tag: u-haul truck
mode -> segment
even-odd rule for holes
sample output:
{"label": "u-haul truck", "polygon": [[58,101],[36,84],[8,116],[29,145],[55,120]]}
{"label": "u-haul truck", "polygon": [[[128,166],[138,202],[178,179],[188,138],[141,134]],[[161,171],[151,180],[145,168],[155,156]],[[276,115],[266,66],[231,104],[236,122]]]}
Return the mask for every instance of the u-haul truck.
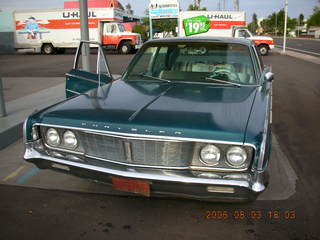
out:
{"label": "u-haul truck", "polygon": [[[40,10],[14,11],[15,29],[15,49],[28,48],[41,49],[42,53],[51,54],[58,50],[68,48],[73,48],[78,46],[80,39],[80,14],[78,9],[57,9],[53,10]],[[142,43],[140,34],[133,33],[126,31],[124,27],[121,23],[123,20],[123,12],[116,8],[89,8],[88,15],[89,36],[90,40],[101,42],[105,47],[119,50],[120,53],[128,53],[141,47]]]}
{"label": "u-haul truck", "polygon": [[261,55],[267,55],[269,51],[274,48],[274,40],[270,37],[260,36],[256,36],[251,33],[246,27],[245,12],[241,11],[181,11],[179,21],[179,36],[202,36],[225,37],[246,38],[254,41],[256,45],[259,49]]}

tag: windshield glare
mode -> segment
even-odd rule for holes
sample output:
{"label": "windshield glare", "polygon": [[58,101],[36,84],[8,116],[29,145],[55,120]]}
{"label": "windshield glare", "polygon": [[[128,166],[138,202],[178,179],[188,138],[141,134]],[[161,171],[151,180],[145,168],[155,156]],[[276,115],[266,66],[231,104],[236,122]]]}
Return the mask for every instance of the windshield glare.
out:
{"label": "windshield glare", "polygon": [[[174,81],[197,82],[203,82],[218,83],[213,81],[215,79],[237,83],[244,85],[256,85],[257,83],[254,73],[252,61],[250,55],[249,47],[240,44],[212,42],[212,43],[195,42],[189,43],[164,43],[156,43],[145,48],[131,66],[126,76],[125,80],[137,80],[141,79],[145,80],[154,81],[151,77],[164,79]],[[150,77],[144,77],[144,75]]]}

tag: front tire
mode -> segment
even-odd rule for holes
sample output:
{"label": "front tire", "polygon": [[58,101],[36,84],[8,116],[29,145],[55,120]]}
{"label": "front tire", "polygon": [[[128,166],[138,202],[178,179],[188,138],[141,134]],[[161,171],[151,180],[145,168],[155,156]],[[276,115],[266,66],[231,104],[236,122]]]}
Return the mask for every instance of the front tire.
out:
{"label": "front tire", "polygon": [[52,44],[44,44],[42,47],[42,53],[46,54],[47,55],[53,54],[55,50],[55,49]]}
{"label": "front tire", "polygon": [[260,45],[259,47],[259,51],[262,56],[264,56],[268,55],[269,49],[270,48],[266,45]]}
{"label": "front tire", "polygon": [[131,53],[132,49],[132,45],[128,42],[126,42],[122,44],[121,45],[119,49],[119,52],[122,54],[127,54]]}

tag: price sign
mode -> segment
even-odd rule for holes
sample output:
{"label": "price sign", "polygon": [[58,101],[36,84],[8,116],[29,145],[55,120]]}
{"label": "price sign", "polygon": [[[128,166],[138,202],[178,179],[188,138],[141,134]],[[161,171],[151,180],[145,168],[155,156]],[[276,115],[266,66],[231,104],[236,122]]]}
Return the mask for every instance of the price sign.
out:
{"label": "price sign", "polygon": [[208,32],[210,28],[210,19],[205,16],[198,16],[196,17],[188,18],[183,20],[184,27],[186,36],[194,35],[202,33]]}

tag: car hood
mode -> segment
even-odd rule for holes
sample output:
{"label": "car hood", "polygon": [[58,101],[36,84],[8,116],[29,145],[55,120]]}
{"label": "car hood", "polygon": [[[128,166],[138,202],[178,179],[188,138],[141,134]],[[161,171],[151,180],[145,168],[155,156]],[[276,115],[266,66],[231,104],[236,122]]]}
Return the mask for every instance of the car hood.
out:
{"label": "car hood", "polygon": [[243,142],[247,123],[255,96],[256,87],[241,87],[209,85],[202,85],[175,83],[141,82],[127,82],[119,80],[111,84],[99,88],[54,106],[42,112],[39,116],[41,123],[94,129],[107,131],[148,135],[160,135],[226,141]]}

